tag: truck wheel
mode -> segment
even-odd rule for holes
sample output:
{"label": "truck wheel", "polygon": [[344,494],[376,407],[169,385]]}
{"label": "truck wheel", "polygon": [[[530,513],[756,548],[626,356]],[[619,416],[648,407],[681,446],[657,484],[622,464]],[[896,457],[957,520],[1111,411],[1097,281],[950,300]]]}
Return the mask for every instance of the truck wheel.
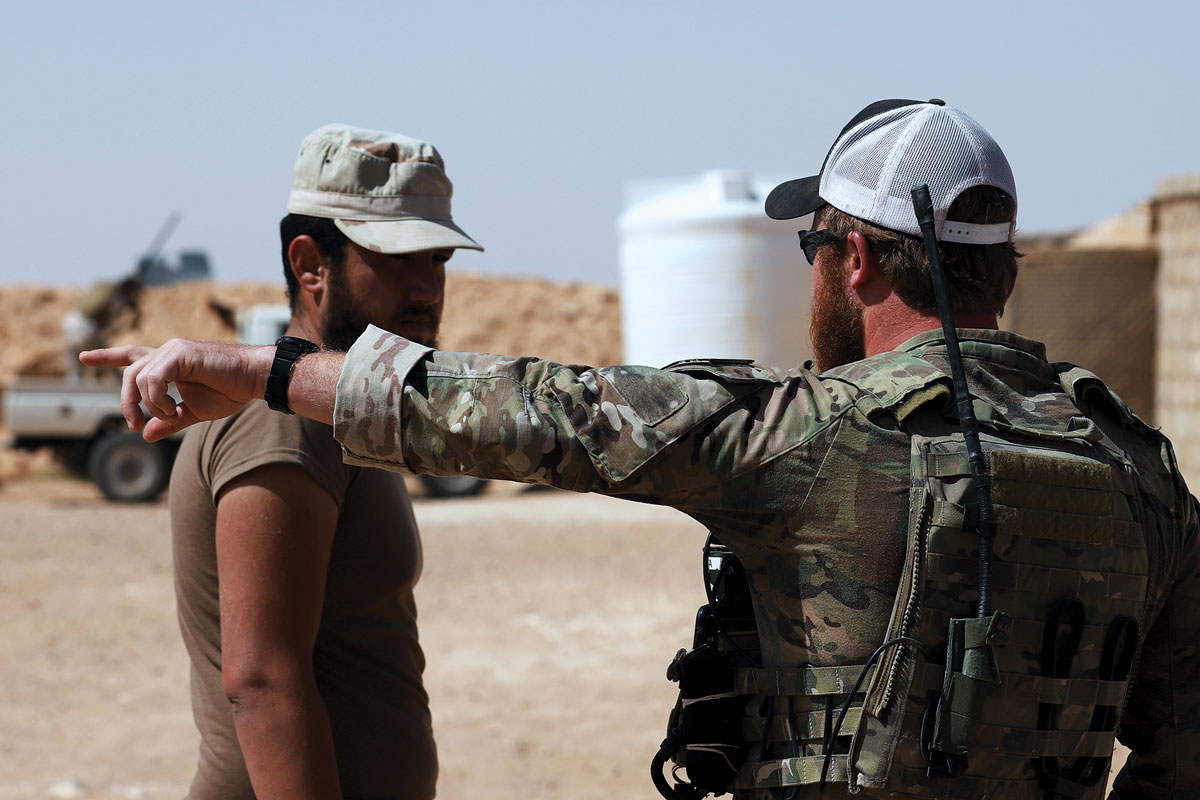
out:
{"label": "truck wheel", "polygon": [[469,475],[453,476],[443,476],[421,475],[418,477],[426,491],[431,497],[444,498],[453,498],[468,497],[476,495],[483,491],[487,485],[487,481]]}
{"label": "truck wheel", "polygon": [[92,448],[88,458],[88,475],[109,500],[120,502],[140,502],[152,500],[165,488],[169,480],[172,459],[169,444],[146,442],[139,434],[115,432],[103,435]]}

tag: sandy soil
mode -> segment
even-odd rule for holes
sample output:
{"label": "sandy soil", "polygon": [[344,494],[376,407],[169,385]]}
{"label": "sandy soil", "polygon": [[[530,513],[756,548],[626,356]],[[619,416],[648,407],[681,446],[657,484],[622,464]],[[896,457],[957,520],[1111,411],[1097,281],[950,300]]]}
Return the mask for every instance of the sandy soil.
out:
{"label": "sandy soil", "polygon": [[[646,775],[675,695],[663,672],[676,647],[686,644],[695,608],[703,602],[699,578],[701,528],[676,512],[612,500],[496,484],[479,498],[454,501],[415,500],[425,544],[426,566],[419,593],[422,637],[428,656],[427,678],[441,755],[440,797],[656,798]],[[124,507],[104,502],[89,484],[46,476],[9,483],[0,492],[0,605],[6,609],[0,627],[0,799],[60,797],[181,798],[191,775],[196,741],[188,706],[187,662],[175,624],[165,503]]]}

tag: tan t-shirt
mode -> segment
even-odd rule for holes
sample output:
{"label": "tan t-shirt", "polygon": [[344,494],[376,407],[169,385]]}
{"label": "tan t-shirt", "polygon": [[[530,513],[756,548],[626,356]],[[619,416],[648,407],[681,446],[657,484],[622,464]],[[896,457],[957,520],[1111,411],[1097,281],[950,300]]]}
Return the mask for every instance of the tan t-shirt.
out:
{"label": "tan t-shirt", "polygon": [[237,800],[254,797],[236,736],[231,709],[222,689],[217,563],[215,542],[216,498],[229,481],[267,464],[293,464],[308,472],[341,507],[332,549],[322,616],[313,655],[317,685],[330,719],[343,793],[347,798],[433,798],[437,766],[427,696],[421,681],[425,660],[418,639],[413,589],[421,572],[421,549],[411,505],[401,477],[395,473],[344,465],[330,426],[273,411],[257,400],[231,418],[195,426],[184,439],[173,470],[169,494],[179,623],[190,658],[193,714],[201,736],[198,769],[188,796],[190,800]]}

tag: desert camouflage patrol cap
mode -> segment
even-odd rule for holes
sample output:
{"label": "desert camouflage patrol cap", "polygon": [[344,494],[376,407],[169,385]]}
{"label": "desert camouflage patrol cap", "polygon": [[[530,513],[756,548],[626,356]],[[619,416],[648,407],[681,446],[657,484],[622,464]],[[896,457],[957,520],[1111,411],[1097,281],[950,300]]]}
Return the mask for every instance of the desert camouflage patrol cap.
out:
{"label": "desert camouflage patrol cap", "polygon": [[453,248],[484,249],[451,220],[452,184],[445,174],[443,158],[431,144],[398,134],[329,123],[304,137],[294,165],[293,186],[286,209],[291,213],[331,219],[352,242],[375,252],[398,254],[424,250]]}

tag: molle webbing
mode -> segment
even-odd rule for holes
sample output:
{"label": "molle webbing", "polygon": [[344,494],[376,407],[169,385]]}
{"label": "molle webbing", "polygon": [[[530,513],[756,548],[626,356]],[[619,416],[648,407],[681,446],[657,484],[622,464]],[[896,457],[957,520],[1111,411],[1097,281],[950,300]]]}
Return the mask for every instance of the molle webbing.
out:
{"label": "molle webbing", "polygon": [[[822,754],[748,763],[743,765],[735,788],[780,788],[819,783],[825,758]],[[847,755],[834,755],[830,757],[830,764],[827,780],[844,783],[848,779],[847,765]]]}
{"label": "molle webbing", "polygon": [[[786,715],[776,715],[771,724],[770,742],[791,742],[795,738],[801,740],[821,740],[827,725],[831,725],[835,722],[839,712],[839,707],[835,706],[834,711],[814,710],[792,713],[790,724]],[[764,738],[765,719],[748,716],[743,722],[743,735],[746,742],[761,742]],[[842,727],[848,731],[853,730],[858,724],[862,711],[861,706],[849,709]]]}
{"label": "molle webbing", "polygon": [[[1139,602],[1144,595],[1148,578],[1143,575],[1128,575],[1098,571],[1083,572],[1066,568],[1004,563],[996,565],[993,571],[993,584],[998,589],[1033,592],[1043,597],[1050,592],[1064,593],[1071,592],[1083,597],[1128,598]],[[966,557],[941,553],[931,553],[926,563],[930,570],[946,575],[968,574],[973,565],[973,560]]]}
{"label": "molle webbing", "polygon": [[[1048,798],[1042,763],[1058,762],[1066,773],[1090,761],[1102,767],[1114,747],[1116,719],[1127,692],[1129,678],[1102,680],[1104,653],[1113,620],[1142,618],[1149,567],[1141,524],[1144,514],[1134,476],[1122,456],[1106,443],[1069,437],[1055,445],[985,431],[983,446],[987,455],[997,527],[991,577],[994,607],[1012,618],[1008,643],[995,648],[996,683],[953,674],[954,704],[942,710],[953,716],[950,753],[961,746],[967,760],[966,773],[952,779],[928,776],[920,735],[927,705],[947,689],[945,665],[914,659],[911,651],[898,650],[883,660],[868,689],[852,749],[851,783],[861,788],[894,790],[918,796]],[[968,530],[975,498],[965,451],[958,436],[915,437],[909,551],[886,639],[907,634],[933,647],[946,640],[951,621],[968,614],[976,599],[978,537]],[[1050,677],[1042,666],[1050,606],[1064,597],[1083,611],[1072,630],[1077,636],[1068,673]],[[1077,782],[1081,797],[1093,798],[1104,788]],[[965,647],[977,646],[978,631],[968,632]],[[1046,726],[1046,708],[1054,707],[1053,725]]]}
{"label": "molle webbing", "polygon": [[[991,718],[1009,724],[1017,725],[1022,717],[1028,716],[1028,704],[1046,703],[1060,705],[1090,706],[1097,705],[1116,705],[1123,701],[1125,682],[1078,678],[1057,679],[1044,676],[1003,672],[1001,683],[995,691],[1011,701],[1012,705],[1001,705],[988,711]],[[940,665],[916,664],[912,686],[916,690],[938,689],[942,682],[942,669]]]}
{"label": "molle webbing", "polygon": [[[1030,765],[1031,757],[1060,757],[1068,763],[1075,758],[1092,756],[1106,758],[1111,755],[1115,739],[1114,732],[1091,732],[1087,731],[1059,732],[1059,739],[1038,741],[1033,738],[1036,734],[1053,733],[1026,729],[1013,734],[1011,746],[1006,746],[1005,732],[998,728],[980,732],[981,742],[1001,740],[1002,746],[992,749],[982,744],[973,748],[971,758],[987,765],[980,768],[972,764],[968,773],[960,778],[999,778],[1016,782],[1025,781],[1024,794],[1017,792],[1009,796],[1016,798],[1030,797],[1029,791],[1036,785]],[[892,761],[894,769],[925,772],[925,763],[918,738],[903,734]],[[1017,751],[1021,746],[1030,746],[1036,749]],[[909,792],[920,795],[921,790],[909,788]],[[1038,743],[1045,749],[1036,750]],[[1041,797],[1040,791],[1033,796]]]}
{"label": "molle webbing", "polygon": [[[1133,523],[1112,518],[1114,496],[1135,494],[1132,476],[1102,464],[1016,452],[990,451],[988,461],[994,484],[993,498],[998,524],[1008,536],[1023,536],[1106,545],[1140,546],[1141,529]],[[930,453],[928,466],[929,476],[935,479],[960,478],[968,474],[965,453]],[[961,504],[942,501],[934,503],[932,523],[937,527],[962,529],[965,510]]]}
{"label": "molle webbing", "polygon": [[926,768],[922,765],[915,767],[900,767],[896,770],[897,786],[920,787],[919,791],[929,796],[951,800],[1012,800],[1029,797],[1030,780],[1023,778],[1010,779],[996,778],[983,778],[972,775],[965,775],[954,779],[930,777],[926,775]]}
{"label": "molle webbing", "polygon": [[[1043,646],[1044,622],[1025,620],[1016,620],[1013,626],[1009,647],[1033,651]],[[1084,625],[1079,652],[1085,659],[1089,653],[1094,653],[1097,661],[1106,635],[1109,629],[1107,625]],[[949,622],[951,617],[949,613],[927,609],[926,618],[931,625],[945,627]],[[935,665],[931,668],[941,671],[940,665]]]}
{"label": "molle webbing", "polygon": [[[772,713],[766,718],[748,715],[743,722],[743,735],[747,743],[774,743],[785,748],[789,745],[802,746],[802,753],[792,757],[751,761],[743,765],[736,783],[737,788],[779,788],[819,783],[824,759],[824,740],[831,730],[850,691],[862,673],[862,665],[840,665],[836,666],[772,669],[739,669],[735,675],[738,692],[779,700],[787,697],[790,713]],[[844,782],[848,776],[846,755],[834,753],[830,758],[829,779]],[[848,735],[858,726],[862,712],[860,694],[852,703],[843,722],[844,735]],[[817,709],[814,702],[822,698],[826,700],[825,708]],[[872,667],[867,676],[875,674]],[[793,702],[801,707],[792,709]],[[769,735],[764,735],[769,724]]]}
{"label": "molle webbing", "polygon": [[[792,708],[790,713],[771,713],[770,718],[770,735],[767,741],[819,741],[831,727],[862,669],[861,665],[838,665],[840,666],[769,669],[741,669],[736,671],[735,684],[738,693],[768,698],[786,698],[789,702],[798,701],[800,708]],[[749,713],[743,722],[743,733],[746,742],[762,742],[768,720]],[[852,699],[843,725],[849,732],[861,716],[861,694]],[[827,706],[818,710],[813,702],[815,698],[825,698]],[[866,674],[874,675],[874,666]]]}
{"label": "molle webbing", "polygon": [[[787,696],[844,695],[861,675],[861,665],[838,665],[826,667],[809,667],[770,669],[741,669],[736,671],[735,686],[739,693],[752,695]],[[868,674],[873,675],[873,668]]]}

